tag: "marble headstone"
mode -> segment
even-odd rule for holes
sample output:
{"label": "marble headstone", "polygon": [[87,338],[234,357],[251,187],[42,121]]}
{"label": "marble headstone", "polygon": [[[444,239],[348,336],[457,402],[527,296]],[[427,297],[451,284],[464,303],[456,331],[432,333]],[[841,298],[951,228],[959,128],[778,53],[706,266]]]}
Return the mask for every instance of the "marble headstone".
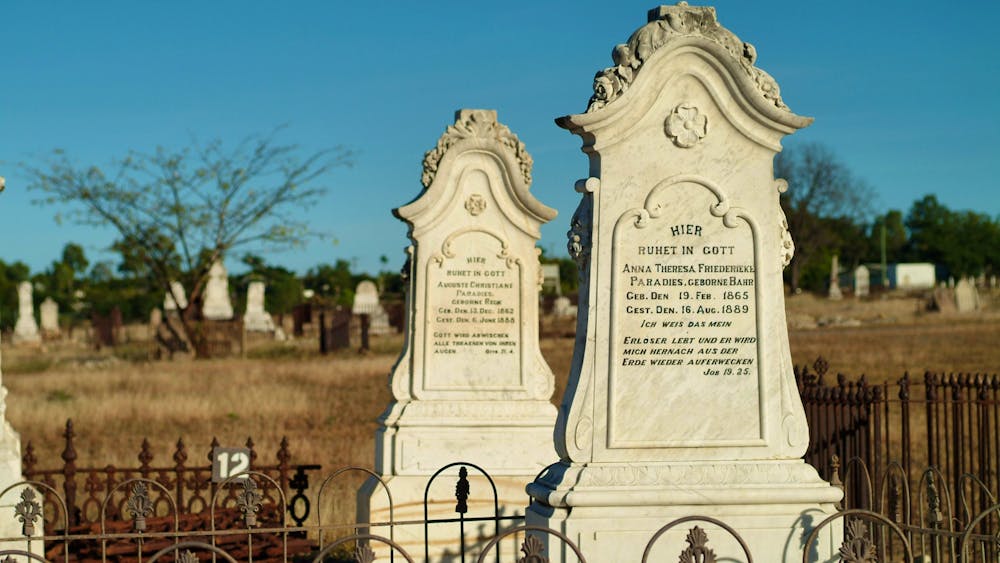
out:
{"label": "marble headstone", "polygon": [[380,302],[378,288],[374,282],[369,280],[362,280],[356,287],[352,309],[352,315],[369,314],[369,335],[380,335],[394,332],[389,322],[388,314]]}
{"label": "marble headstone", "polygon": [[14,328],[13,339],[13,343],[35,343],[40,342],[40,337],[37,323],[34,315],[33,292],[32,284],[26,281],[18,284],[17,288],[18,298],[18,317]]}
{"label": "marble headstone", "polygon": [[247,290],[246,307],[244,318],[244,326],[247,331],[258,332],[270,332],[274,331],[275,327],[272,317],[265,309],[265,284],[261,281],[254,281],[249,283]]}
{"label": "marble headstone", "polygon": [[964,277],[959,280],[954,290],[956,308],[959,313],[974,312],[980,308],[980,302],[978,293],[973,279],[968,277]]}
{"label": "marble headstone", "polygon": [[185,289],[180,281],[170,281],[170,290],[165,295],[163,308],[164,312],[176,312],[180,309],[185,309],[188,305]]}
{"label": "marble headstone", "polygon": [[[581,272],[577,336],[571,370],[554,436],[559,461],[530,485],[527,523],[562,530],[594,561],[639,561],[653,532],[674,519],[695,514],[717,517],[740,531],[757,561],[801,561],[801,540],[813,525],[833,511],[842,494],[802,460],[810,436],[793,374],[787,334],[782,273],[795,250],[778,200],[788,183],[773,176],[773,160],[783,137],[813,122],[788,110],[773,78],[755,66],[756,50],[717,23],[715,9],[681,4],[650,10],[648,23],[612,51],[614,66],[598,73],[586,113],[558,118],[557,124],[580,136],[589,161],[589,177],[575,184],[582,199],[570,223],[568,247]],[[688,526],[669,531],[649,560],[677,560]],[[746,561],[734,540],[709,531],[719,561]],[[823,562],[835,554],[836,531],[824,532],[817,554]],[[558,542],[548,542],[551,562],[574,560]]]}
{"label": "marble headstone", "polygon": [[858,298],[868,296],[870,288],[870,273],[868,268],[863,265],[859,265],[854,271],[853,275],[854,281],[854,296]]}
{"label": "marble headstone", "polygon": [[831,260],[831,269],[828,295],[829,299],[834,300],[842,299],[842,293],[839,284],[839,271],[838,256],[834,254]]}
{"label": "marble headstone", "polygon": [[57,303],[48,296],[40,305],[39,310],[41,330],[43,334],[48,337],[58,336],[60,332],[59,321],[59,308]]}
{"label": "marble headstone", "polygon": [[234,314],[229,293],[228,273],[221,260],[217,260],[212,265],[209,271],[209,276],[205,289],[202,311],[202,316],[209,320],[228,320],[233,318]]}
{"label": "marble headstone", "polygon": [[571,301],[568,297],[560,296],[554,300],[553,307],[553,314],[557,317],[571,317],[577,315],[577,310],[576,306],[572,305]]}
{"label": "marble headstone", "polygon": [[[532,159],[514,133],[497,121],[496,111],[462,109],[423,161],[422,192],[416,200],[394,211],[410,227],[406,345],[389,379],[393,400],[380,418],[376,441],[376,472],[389,482],[396,508],[396,519],[423,518],[421,500],[428,477],[448,462],[467,461],[486,469],[496,482],[502,511],[524,513],[524,485],[555,458],[551,446],[556,410],[550,401],[554,386],[554,376],[540,352],[538,341],[538,300],[541,277],[537,245],[541,225],[557,216],[554,210],[542,204],[530,193]],[[359,497],[359,522],[386,520],[385,493],[375,489],[369,480]],[[423,549],[423,529],[397,527],[396,541]],[[492,494],[481,485],[470,503],[470,511],[492,509]],[[455,498],[431,507],[431,516],[454,517]],[[444,545],[454,545],[454,530],[433,531],[448,536]]]}

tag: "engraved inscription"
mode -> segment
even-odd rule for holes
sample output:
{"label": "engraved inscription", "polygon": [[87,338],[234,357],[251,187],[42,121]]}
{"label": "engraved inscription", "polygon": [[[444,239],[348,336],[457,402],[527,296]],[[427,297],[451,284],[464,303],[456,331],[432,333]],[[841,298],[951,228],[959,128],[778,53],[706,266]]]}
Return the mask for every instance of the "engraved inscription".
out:
{"label": "engraved inscription", "polygon": [[[758,389],[757,278],[753,233],[749,223],[738,217],[731,226],[710,211],[718,201],[712,192],[694,183],[670,187],[670,199],[689,203],[684,206],[662,207],[662,214],[621,221],[617,230],[613,301],[613,328],[610,354],[612,385],[609,396],[612,419],[611,441],[621,446],[679,446],[695,440],[704,443],[717,436],[732,440],[753,440],[761,437]],[[706,418],[680,421],[668,414],[672,404],[680,408],[682,403],[697,404]],[[629,413],[629,421],[614,420],[618,413]]]}
{"label": "engraved inscription", "polygon": [[430,264],[428,274],[428,304],[425,352],[427,388],[452,389],[474,386],[481,389],[513,386],[519,383],[521,354],[520,345],[520,264],[504,257],[502,246],[487,233],[472,232],[463,235],[453,244],[451,256],[444,257],[439,264]]}

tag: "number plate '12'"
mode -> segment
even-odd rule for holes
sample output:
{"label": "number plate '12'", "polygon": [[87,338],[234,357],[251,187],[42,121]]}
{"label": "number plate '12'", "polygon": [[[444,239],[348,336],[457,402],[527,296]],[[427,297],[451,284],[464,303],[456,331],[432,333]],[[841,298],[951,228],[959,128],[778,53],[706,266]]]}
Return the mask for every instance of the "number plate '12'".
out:
{"label": "number plate '12'", "polygon": [[[250,453],[248,448],[238,448],[216,447],[212,453],[212,482],[217,483],[221,482],[229,478],[247,471],[250,469]],[[246,474],[239,478],[239,480],[246,479]]]}

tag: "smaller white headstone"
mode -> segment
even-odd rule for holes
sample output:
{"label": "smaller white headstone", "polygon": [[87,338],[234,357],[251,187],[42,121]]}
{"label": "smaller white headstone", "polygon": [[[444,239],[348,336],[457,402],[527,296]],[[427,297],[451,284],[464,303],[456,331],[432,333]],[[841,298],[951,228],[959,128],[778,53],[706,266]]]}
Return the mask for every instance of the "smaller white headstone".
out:
{"label": "smaller white headstone", "polygon": [[561,281],[559,268],[559,264],[541,264],[541,268],[543,279],[542,284],[543,290],[549,290],[560,296],[561,294]]}
{"label": "smaller white headstone", "polygon": [[30,282],[25,281],[18,284],[18,300],[19,304],[18,315],[13,336],[13,343],[32,343],[39,342],[40,338],[36,321],[34,316],[33,295],[33,289]]}
{"label": "smaller white headstone", "polygon": [[948,280],[948,287],[951,288],[955,288],[956,286],[955,280],[954,277],[949,277]]}
{"label": "smaller white headstone", "polygon": [[863,265],[859,265],[854,272],[854,295],[859,298],[864,297],[869,295],[870,281],[870,273],[867,267]]}
{"label": "smaller white headstone", "polygon": [[58,304],[48,296],[40,305],[40,321],[42,333],[48,336],[58,336],[60,332],[59,321],[59,311]]}
{"label": "smaller white headstone", "polygon": [[254,281],[249,284],[247,294],[246,311],[244,317],[244,325],[247,331],[262,332],[271,332],[275,329],[272,317],[264,308],[265,296],[265,284],[260,281]]}
{"label": "smaller white headstone", "polygon": [[577,315],[577,307],[572,304],[569,298],[564,296],[560,296],[555,299],[553,306],[553,314],[557,317],[572,317]]}
{"label": "smaller white headstone", "polygon": [[170,291],[165,294],[163,309],[166,312],[175,312],[188,306],[185,289],[180,281],[170,281]]}
{"label": "smaller white headstone", "polygon": [[232,319],[234,315],[228,288],[228,273],[221,261],[217,260],[212,265],[209,272],[209,278],[205,288],[205,295],[202,310],[202,315],[205,319],[214,320],[227,320]]}
{"label": "smaller white headstone", "polygon": [[991,275],[990,278],[990,287],[994,289],[998,288],[998,279],[996,275]]}
{"label": "smaller white headstone", "polygon": [[962,278],[955,288],[955,299],[957,311],[961,313],[977,311],[980,306],[978,293],[973,280],[970,278]]}
{"label": "smaller white headstone", "polygon": [[352,314],[357,315],[366,314],[370,317],[369,334],[374,335],[382,335],[394,332],[389,322],[388,315],[380,303],[377,286],[371,280],[365,280],[360,282],[356,288],[352,310]]}
{"label": "smaller white headstone", "polygon": [[842,299],[842,293],[839,286],[839,273],[838,256],[834,255],[832,258],[831,267],[829,291],[828,295],[829,299],[834,300]]}

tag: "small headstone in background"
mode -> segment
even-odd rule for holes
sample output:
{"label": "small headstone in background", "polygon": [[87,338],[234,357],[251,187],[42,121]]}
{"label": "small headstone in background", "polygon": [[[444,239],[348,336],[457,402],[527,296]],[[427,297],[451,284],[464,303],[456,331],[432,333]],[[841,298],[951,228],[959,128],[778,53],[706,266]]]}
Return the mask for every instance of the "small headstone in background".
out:
{"label": "small headstone in background", "polygon": [[948,279],[948,287],[952,289],[956,288],[955,278],[950,276]]}
{"label": "small headstone in background", "polygon": [[57,303],[48,296],[40,305],[40,323],[43,336],[50,338],[58,337],[60,333],[59,318],[59,308]]}
{"label": "small headstone in background", "polygon": [[863,265],[859,265],[854,272],[854,294],[857,298],[868,296],[870,287],[870,273],[867,267]]}
{"label": "small headstone in background", "polygon": [[185,289],[180,281],[170,281],[170,290],[165,295],[163,308],[164,312],[176,312],[181,309],[185,309],[188,305]]}
{"label": "small headstone in background", "polygon": [[229,293],[228,274],[221,260],[216,260],[212,265],[209,272],[209,277],[205,289],[202,311],[202,316],[209,320],[227,320],[232,319],[234,315]]}
{"label": "small headstone in background", "polygon": [[25,281],[18,284],[18,316],[13,335],[13,343],[35,343],[40,342],[40,337],[37,323],[34,316],[33,293],[33,289],[30,282]]}
{"label": "small headstone in background", "polygon": [[998,288],[998,279],[996,275],[991,275],[990,278],[990,287],[994,289]]}
{"label": "small headstone in background", "polygon": [[394,332],[387,313],[380,303],[378,289],[375,283],[369,280],[363,280],[356,287],[352,309],[352,315],[369,315],[369,334],[374,335],[390,334]]}
{"label": "small headstone in background", "polygon": [[832,300],[837,300],[842,299],[842,293],[839,286],[839,270],[838,257],[835,253],[832,258],[828,297]]}
{"label": "small headstone in background", "polygon": [[561,281],[559,268],[559,264],[541,264],[542,278],[542,287],[543,291],[550,291],[557,295],[561,295]]}
{"label": "small headstone in background", "polygon": [[966,277],[960,280],[955,288],[955,302],[958,313],[974,312],[980,308],[980,302],[978,293],[972,278]]}
{"label": "small headstone in background", "polygon": [[571,301],[568,297],[560,296],[555,299],[553,306],[553,314],[557,317],[575,317],[577,314],[577,307],[571,303]]}
{"label": "small headstone in background", "polygon": [[253,281],[248,285],[247,294],[246,308],[244,316],[244,326],[247,331],[258,332],[272,332],[275,328],[273,320],[271,316],[264,308],[266,287],[263,281]]}

